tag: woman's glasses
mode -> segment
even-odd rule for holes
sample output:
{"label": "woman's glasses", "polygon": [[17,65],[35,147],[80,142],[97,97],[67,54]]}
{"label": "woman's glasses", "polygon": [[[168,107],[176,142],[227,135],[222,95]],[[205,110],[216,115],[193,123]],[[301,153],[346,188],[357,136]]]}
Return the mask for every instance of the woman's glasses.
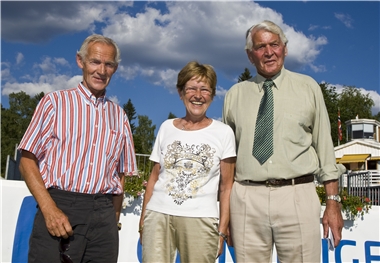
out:
{"label": "woman's glasses", "polygon": [[201,94],[201,95],[205,95],[210,96],[212,93],[213,92],[209,89],[205,87],[198,88],[196,87],[185,87],[184,89],[186,94],[190,94],[192,95],[198,92],[199,89]]}

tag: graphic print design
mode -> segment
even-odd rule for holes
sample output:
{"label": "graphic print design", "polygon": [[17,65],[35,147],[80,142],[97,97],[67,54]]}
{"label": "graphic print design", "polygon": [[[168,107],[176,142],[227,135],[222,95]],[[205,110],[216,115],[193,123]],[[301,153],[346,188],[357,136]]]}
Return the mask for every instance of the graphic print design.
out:
{"label": "graphic print design", "polygon": [[168,195],[172,197],[174,202],[180,206],[183,202],[196,196],[202,186],[206,184],[208,179],[208,175],[213,165],[213,157],[215,152],[216,151],[206,144],[196,145],[187,145],[189,144],[182,145],[180,141],[175,141],[170,145],[168,145],[168,149],[164,159],[165,168],[169,179],[166,185]]}

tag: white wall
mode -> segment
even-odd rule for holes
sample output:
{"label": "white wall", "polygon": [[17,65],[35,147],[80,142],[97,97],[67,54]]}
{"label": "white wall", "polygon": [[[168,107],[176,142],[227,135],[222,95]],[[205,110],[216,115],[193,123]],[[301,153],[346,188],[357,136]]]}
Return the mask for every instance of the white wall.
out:
{"label": "white wall", "polygon": [[[328,251],[325,246],[326,242],[322,240],[322,263],[335,262],[339,263],[342,262],[369,262],[380,261],[380,237],[379,225],[380,211],[379,206],[373,206],[369,214],[365,214],[363,218],[359,218],[353,221],[345,220],[345,225],[343,231],[343,239],[340,246],[334,251]],[[23,198],[30,195],[30,194],[23,181],[16,181],[0,180],[1,225],[0,226],[1,240],[0,248],[1,262],[11,262],[14,236],[19,211]],[[127,207],[122,211],[121,220],[123,226],[120,232],[119,262],[139,262],[138,255],[138,244],[139,234],[137,233],[141,206],[141,199],[137,199],[133,203],[131,207]],[[233,262],[229,251],[216,262]],[[274,254],[274,263],[276,258]]]}

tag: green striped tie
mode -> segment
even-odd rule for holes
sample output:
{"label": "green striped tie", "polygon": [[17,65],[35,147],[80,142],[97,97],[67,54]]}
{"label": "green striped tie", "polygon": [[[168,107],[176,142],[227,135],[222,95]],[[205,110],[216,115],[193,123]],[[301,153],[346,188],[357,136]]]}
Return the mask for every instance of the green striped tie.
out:
{"label": "green striped tie", "polygon": [[264,94],[261,100],[258,112],[254,137],[254,143],[253,147],[252,154],[259,162],[261,165],[267,161],[269,157],[273,155],[273,118],[274,114],[273,99],[273,92],[271,87],[274,85],[273,81],[270,79],[266,79],[263,85]]}

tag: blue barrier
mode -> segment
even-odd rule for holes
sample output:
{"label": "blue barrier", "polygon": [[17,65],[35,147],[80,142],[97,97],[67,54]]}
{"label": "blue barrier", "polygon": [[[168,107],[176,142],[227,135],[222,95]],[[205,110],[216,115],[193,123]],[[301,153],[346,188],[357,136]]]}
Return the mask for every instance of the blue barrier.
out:
{"label": "blue barrier", "polygon": [[23,200],[18,217],[14,238],[13,248],[12,253],[12,263],[24,263],[28,262],[29,238],[32,230],[34,219],[37,209],[37,204],[33,196],[26,196]]}

